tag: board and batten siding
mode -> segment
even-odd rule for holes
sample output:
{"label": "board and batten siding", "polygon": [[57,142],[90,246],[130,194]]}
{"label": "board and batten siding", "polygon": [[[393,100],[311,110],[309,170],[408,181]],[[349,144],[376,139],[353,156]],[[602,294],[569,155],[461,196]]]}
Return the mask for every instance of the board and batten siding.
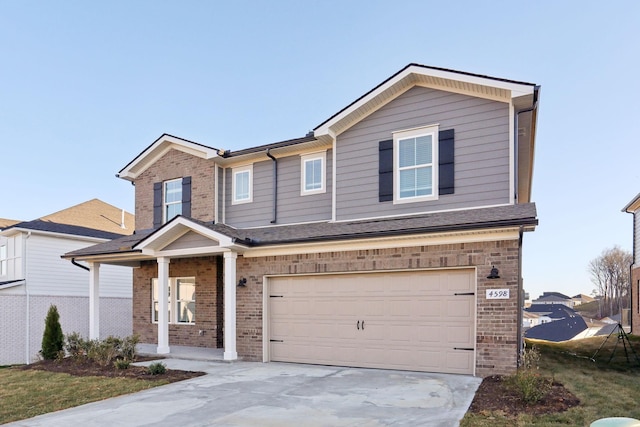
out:
{"label": "board and batten siding", "polygon": [[[301,156],[297,154],[277,159],[278,163],[278,185],[277,218],[276,225],[327,220],[331,220],[332,158],[332,150],[327,150],[326,155],[325,180],[326,192],[301,196]],[[226,223],[235,227],[253,227],[274,225],[270,222],[274,219],[273,160],[253,162],[253,201],[249,203],[232,204],[232,190],[233,168],[226,168]]]}
{"label": "board and batten siding", "polygon": [[[504,103],[421,87],[414,87],[338,136],[337,142],[336,211],[338,221],[392,215],[400,215],[454,209],[462,209],[510,203],[509,105]],[[450,195],[441,195],[438,200],[394,205],[392,201],[380,203],[378,199],[378,141],[392,139],[394,132],[438,123],[440,130],[455,129],[455,193]]]}
{"label": "board and batten siding", "polygon": [[[95,241],[55,237],[32,234],[27,241],[27,282],[30,294],[37,295],[64,296],[89,296],[89,272],[74,265],[70,261],[61,258],[62,254],[93,245]],[[121,267],[102,264],[100,268],[100,278],[99,289],[100,297],[132,298],[132,270],[128,267]]]}

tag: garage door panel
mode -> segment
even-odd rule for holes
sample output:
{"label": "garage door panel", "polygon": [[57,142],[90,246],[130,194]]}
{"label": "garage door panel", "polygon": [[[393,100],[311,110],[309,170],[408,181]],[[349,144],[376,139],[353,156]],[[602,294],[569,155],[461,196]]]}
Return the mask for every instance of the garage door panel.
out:
{"label": "garage door panel", "polygon": [[[465,270],[393,272],[383,273],[277,277],[269,280],[269,293],[283,298],[269,298],[270,360],[282,361],[368,367],[472,374],[474,370],[475,296],[453,294],[475,292],[474,270]],[[470,347],[471,351],[453,349]]]}

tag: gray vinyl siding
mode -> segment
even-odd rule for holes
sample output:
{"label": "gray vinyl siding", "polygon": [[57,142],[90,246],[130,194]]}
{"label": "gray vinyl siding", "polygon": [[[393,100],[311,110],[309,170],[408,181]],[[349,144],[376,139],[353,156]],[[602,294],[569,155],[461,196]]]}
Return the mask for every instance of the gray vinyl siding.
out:
{"label": "gray vinyl siding", "polygon": [[[326,193],[301,196],[301,158],[299,154],[278,159],[278,194],[277,225],[326,220],[331,220],[332,158],[332,152],[327,150],[325,175]],[[253,164],[253,202],[235,205],[232,204],[232,168],[226,168],[226,224],[236,227],[252,227],[274,225],[270,222],[274,219],[273,164],[272,160],[257,162]]]}
{"label": "gray vinyl siding", "polygon": [[[509,203],[509,105],[504,103],[420,87],[415,87],[338,136],[337,144],[337,219],[342,220],[488,206]],[[440,130],[455,129],[455,194],[441,195],[438,200],[422,202],[398,204],[378,201],[378,141],[391,139],[394,132],[437,123]]]}

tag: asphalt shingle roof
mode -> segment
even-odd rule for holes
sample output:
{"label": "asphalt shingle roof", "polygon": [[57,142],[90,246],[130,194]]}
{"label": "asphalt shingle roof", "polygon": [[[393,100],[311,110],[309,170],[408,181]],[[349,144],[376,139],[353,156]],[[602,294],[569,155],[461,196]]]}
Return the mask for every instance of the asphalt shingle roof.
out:
{"label": "asphalt shingle roof", "polygon": [[123,235],[119,234],[95,229],[91,228],[53,222],[40,220],[27,221],[19,223],[7,228],[7,229],[16,228],[65,234],[71,235],[91,237],[105,239],[114,239]]}
{"label": "asphalt shingle roof", "polygon": [[[537,224],[535,204],[526,204],[447,212],[441,212],[412,216],[341,222],[325,222],[241,229],[237,229],[224,224],[213,224],[190,219],[192,221],[231,238],[249,247],[294,243],[328,241],[389,236],[394,236],[510,226],[531,226]],[[133,247],[154,232],[161,232],[161,228],[157,230],[138,231],[134,234],[68,253],[66,256],[73,257],[131,252]]]}

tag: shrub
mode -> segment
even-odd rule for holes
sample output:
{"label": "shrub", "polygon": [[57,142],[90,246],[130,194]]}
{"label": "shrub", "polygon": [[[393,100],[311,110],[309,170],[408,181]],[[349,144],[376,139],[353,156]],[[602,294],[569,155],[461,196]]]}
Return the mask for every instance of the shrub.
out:
{"label": "shrub", "polygon": [[116,359],[114,362],[114,364],[115,368],[119,370],[128,369],[130,365],[131,362],[129,360],[123,359]]}
{"label": "shrub", "polygon": [[135,334],[122,339],[119,349],[119,356],[126,360],[131,361],[135,360],[136,355],[137,355],[136,351],[136,347],[139,342],[139,335]]}
{"label": "shrub", "polygon": [[149,374],[154,375],[164,374],[166,371],[166,366],[161,362],[154,362],[149,365],[147,369]]}
{"label": "shrub", "polygon": [[91,345],[89,350],[87,356],[103,367],[110,365],[117,356],[117,349],[114,344],[113,340],[105,340],[101,341],[96,339],[97,340],[91,340]]}
{"label": "shrub", "polygon": [[523,401],[528,404],[532,404],[537,402],[544,398],[550,391],[553,383],[552,379],[541,375],[538,371],[539,367],[540,353],[534,345],[531,349],[525,349],[522,358],[520,367],[516,373],[507,378],[507,382],[520,396]]}
{"label": "shrub", "polygon": [[40,353],[44,359],[51,360],[58,358],[60,353],[63,349],[64,341],[64,337],[59,320],[59,314],[55,305],[51,305],[45,319],[45,327],[42,340],[42,347]]}
{"label": "shrub", "polygon": [[75,359],[80,359],[86,357],[88,349],[90,344],[88,340],[85,340],[78,332],[74,332],[66,336],[64,348],[67,355]]}

